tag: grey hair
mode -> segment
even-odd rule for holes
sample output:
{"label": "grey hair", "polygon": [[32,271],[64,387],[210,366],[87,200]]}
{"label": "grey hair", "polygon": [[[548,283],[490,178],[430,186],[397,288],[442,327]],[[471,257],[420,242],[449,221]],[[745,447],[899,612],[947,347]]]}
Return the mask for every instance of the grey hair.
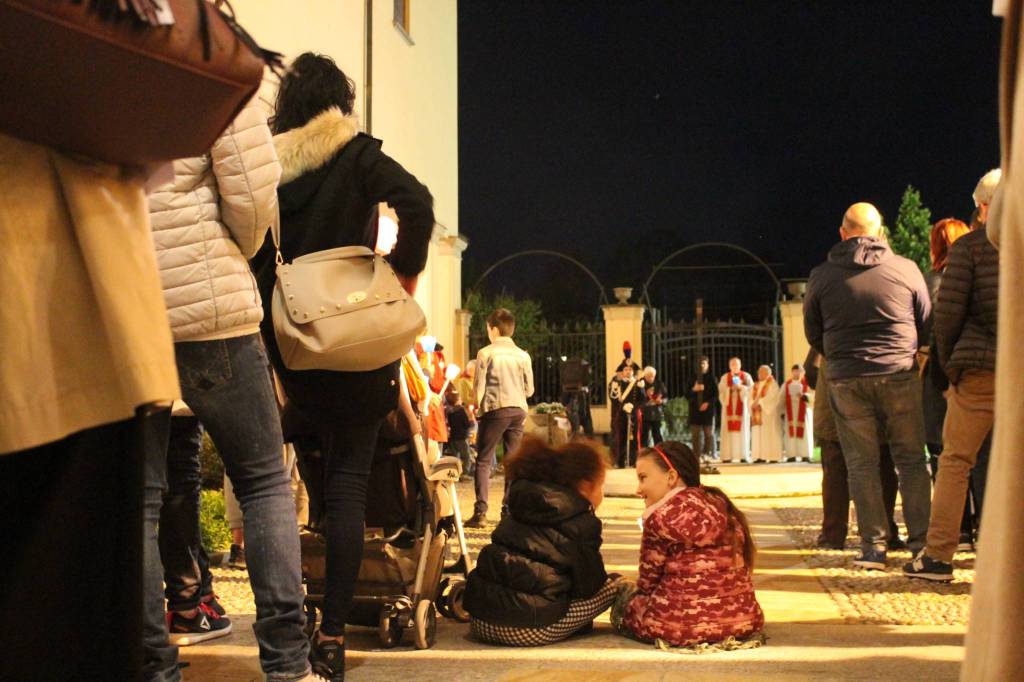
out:
{"label": "grey hair", "polygon": [[760,369],[765,369],[768,371],[769,375],[773,375],[773,371],[771,367],[768,365],[762,365],[758,368],[760,372]]}
{"label": "grey hair", "polygon": [[657,370],[652,366],[648,366],[643,369],[643,374],[652,373],[656,374]]}
{"label": "grey hair", "polygon": [[1001,168],[996,168],[988,172],[979,180],[973,193],[973,198],[976,206],[984,205],[990,204],[994,193],[1001,179]]}

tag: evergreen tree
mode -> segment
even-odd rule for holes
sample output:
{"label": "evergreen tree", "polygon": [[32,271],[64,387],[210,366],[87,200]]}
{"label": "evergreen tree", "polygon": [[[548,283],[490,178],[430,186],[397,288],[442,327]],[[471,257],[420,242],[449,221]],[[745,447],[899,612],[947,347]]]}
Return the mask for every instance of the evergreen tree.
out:
{"label": "evergreen tree", "polygon": [[889,241],[893,251],[917,263],[923,272],[930,270],[930,249],[931,215],[930,210],[922,204],[920,193],[910,185],[903,193],[894,228],[889,235]]}

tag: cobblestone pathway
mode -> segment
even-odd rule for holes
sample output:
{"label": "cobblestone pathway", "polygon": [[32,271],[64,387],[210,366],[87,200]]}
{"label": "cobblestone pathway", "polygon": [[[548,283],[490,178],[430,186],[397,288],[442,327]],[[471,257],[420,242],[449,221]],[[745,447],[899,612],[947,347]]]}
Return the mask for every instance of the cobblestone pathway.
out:
{"label": "cobblestone pathway", "polygon": [[903,625],[966,625],[969,613],[971,587],[974,579],[974,553],[958,553],[954,560],[955,582],[944,584],[906,578],[901,574],[902,565],[911,559],[910,551],[888,552],[889,569],[885,572],[865,571],[853,568],[850,564],[853,553],[859,545],[852,531],[845,552],[814,549],[814,543],[820,529],[821,507],[776,507],[775,511],[787,526],[792,537],[804,554],[804,560],[834,599],[848,622]]}

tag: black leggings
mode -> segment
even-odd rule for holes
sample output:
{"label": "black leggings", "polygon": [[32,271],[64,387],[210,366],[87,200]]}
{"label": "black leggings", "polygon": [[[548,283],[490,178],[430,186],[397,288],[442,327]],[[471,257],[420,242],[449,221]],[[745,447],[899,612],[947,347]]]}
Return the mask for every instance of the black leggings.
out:
{"label": "black leggings", "polygon": [[327,547],[325,596],[321,631],[328,636],[344,635],[346,622],[351,609],[356,582],[362,558],[367,487],[379,431],[383,420],[377,419],[357,423],[338,425],[324,435],[325,471],[324,503],[326,510],[325,534]]}

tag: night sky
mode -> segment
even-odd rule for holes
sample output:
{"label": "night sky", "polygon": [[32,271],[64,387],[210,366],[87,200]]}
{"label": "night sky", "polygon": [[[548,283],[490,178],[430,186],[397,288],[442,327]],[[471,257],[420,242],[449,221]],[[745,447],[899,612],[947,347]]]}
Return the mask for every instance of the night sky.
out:
{"label": "night sky", "polygon": [[[998,162],[998,71],[1000,23],[990,15],[990,1],[647,2],[465,0],[459,4],[460,225],[470,240],[463,279],[468,288],[488,265],[521,249],[558,249],[586,263],[608,287],[641,285],[657,262],[679,247],[704,241],[731,241],[760,255],[781,278],[804,277],[835,242],[843,210],[858,199],[874,202],[891,225],[905,185],[917,186],[934,219],[950,215],[968,219],[975,181]],[[757,316],[773,292],[770,279],[754,269],[739,267],[727,270],[677,270],[660,273],[652,291],[653,304],[685,317],[697,295],[707,298],[712,317]],[[592,315],[598,294],[593,284],[554,259],[521,259],[494,272],[484,288],[540,298],[549,316]],[[722,250],[704,250],[679,259],[677,266],[741,265],[750,261]]]}

